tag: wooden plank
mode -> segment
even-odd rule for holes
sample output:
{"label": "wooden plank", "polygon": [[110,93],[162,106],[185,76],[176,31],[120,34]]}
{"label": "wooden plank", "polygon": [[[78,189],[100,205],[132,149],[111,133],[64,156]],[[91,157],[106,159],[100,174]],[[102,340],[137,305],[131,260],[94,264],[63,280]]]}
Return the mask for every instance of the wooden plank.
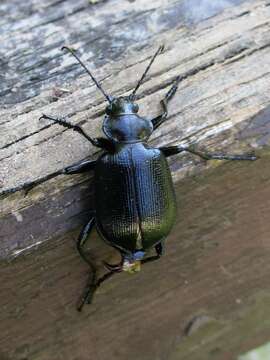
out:
{"label": "wooden plank", "polygon": [[[33,13],[22,13],[19,21],[8,21],[3,25],[4,31],[0,38],[11,74],[4,69],[7,81],[2,84],[2,100],[5,104],[0,114],[1,147],[0,151],[1,214],[2,229],[0,253],[2,258],[16,254],[55,235],[55,230],[61,235],[84,222],[84,214],[94,206],[91,195],[81,196],[91,184],[87,176],[67,178],[57,175],[59,170],[84,158],[97,156],[96,150],[77,134],[49,122],[38,120],[42,113],[68,116],[72,123],[80,124],[92,136],[101,135],[101,126],[105,103],[102,97],[80,67],[67,55],[63,55],[59,49],[64,42],[79,48],[83,59],[88,61],[108,92],[115,95],[128,93],[134,86],[158,44],[165,43],[166,49],[153,67],[151,74],[141,89],[139,102],[143,115],[150,117],[159,113],[158,103],[178,74],[183,78],[177,94],[170,107],[170,115],[167,123],[154,133],[151,142],[154,146],[176,143],[192,143],[199,147],[210,147],[215,150],[226,150],[232,152],[247,151],[258,146],[261,134],[237,141],[239,130],[248,126],[253,117],[269,105],[269,7],[267,2],[260,0],[229,8],[225,12],[191,27],[177,18],[182,8],[181,2],[149,2],[146,6],[142,0],[134,3],[112,1],[111,6],[101,3],[93,7],[83,2],[49,2],[39,9],[39,2],[33,4]],[[205,165],[188,157],[174,157],[171,163],[175,181],[191,173],[206,169]],[[43,184],[26,194],[18,189],[27,189],[32,182],[38,180]],[[44,13],[49,18],[44,23]],[[117,54],[112,58],[116,46]],[[103,61],[97,59],[98,53]],[[111,36],[111,42],[105,36]],[[104,40],[107,47],[101,45]]]}
{"label": "wooden plank", "polygon": [[[87,279],[88,267],[81,260],[75,250],[75,241],[78,231],[45,243],[33,254],[19,257],[1,268],[2,290],[0,300],[0,339],[1,359],[55,360],[118,359],[165,359],[206,360],[210,359],[233,360],[237,355],[266,342],[270,335],[269,308],[270,295],[269,280],[269,237],[270,225],[268,219],[270,204],[269,198],[270,184],[269,167],[264,164],[269,161],[269,154],[265,153],[262,159],[252,163],[228,163],[224,166],[209,170],[202,175],[180,181],[177,186],[179,217],[172,233],[167,239],[165,256],[158,262],[146,265],[138,275],[118,274],[99,289],[91,306],[85,306],[82,313],[77,313],[75,307]],[[89,245],[102,273],[101,260],[114,261],[118,260],[117,255],[95,235]],[[196,321],[192,331],[186,331],[191,321]],[[203,316],[207,321],[199,321]]]}
{"label": "wooden plank", "polygon": [[[216,2],[207,10],[203,1],[198,11],[198,1],[176,0],[97,1],[96,5],[85,0],[32,0],[27,2],[3,0],[0,5],[1,76],[0,145],[0,255],[1,259],[0,334],[0,360],[43,360],[136,359],[235,360],[238,355],[269,340],[270,333],[269,310],[269,194],[270,188],[269,159],[270,75],[269,0],[233,1],[237,5],[220,12],[226,2]],[[62,176],[58,171],[82,159],[96,157],[99,153],[77,134],[46,121],[37,121],[42,113],[67,116],[72,123],[81,125],[91,136],[100,136],[105,102],[88,77],[72,58],[59,50],[64,43],[75,47],[108,92],[114,95],[127,94],[132,90],[154,51],[163,42],[166,50],[159,57],[139,92],[139,105],[144,116],[151,117],[159,113],[159,102],[178,75],[182,78],[177,94],[170,106],[168,122],[154,133],[150,142],[154,147],[169,144],[192,144],[201,149],[231,153],[241,153],[255,149],[261,159],[255,162],[206,162],[189,155],[174,156],[170,162],[176,189],[179,210],[176,224],[166,243],[166,255],[158,263],[145,265],[142,272],[136,275],[119,274],[106,283],[97,292],[93,305],[85,307],[81,315],[76,312],[75,307],[87,279],[89,269],[78,256],[75,245],[79,230],[94,208],[92,175]],[[102,261],[117,262],[119,255],[95,234],[89,244],[100,273],[104,272]],[[31,189],[31,184],[36,181],[41,184]]]}

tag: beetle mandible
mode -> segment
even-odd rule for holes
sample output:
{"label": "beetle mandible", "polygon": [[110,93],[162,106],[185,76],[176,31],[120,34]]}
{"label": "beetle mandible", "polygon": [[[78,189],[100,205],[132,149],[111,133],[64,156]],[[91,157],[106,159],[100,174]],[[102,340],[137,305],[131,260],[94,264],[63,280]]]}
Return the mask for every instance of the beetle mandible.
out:
{"label": "beetle mandible", "polygon": [[[148,143],[149,136],[162,124],[166,121],[168,112],[167,105],[175,94],[181,77],[177,77],[161,102],[162,113],[151,120],[138,116],[139,107],[136,103],[136,93],[157,55],[163,51],[163,45],[159,48],[151,59],[147,67],[132,93],[128,96],[112,97],[107,94],[85,65],[71,48],[65,46],[61,48],[69,51],[84,68],[108,102],[102,129],[107,138],[91,138],[80,126],[71,124],[65,120],[45,115],[41,116],[80,133],[94,146],[102,149],[103,153],[95,160],[84,161],[68,167],[62,171],[66,174],[73,174],[94,171],[95,194],[96,204],[95,214],[88,222],[80,233],[77,243],[77,248],[81,256],[89,265],[91,269],[90,278],[78,307],[79,312],[85,303],[91,303],[95,291],[101,283],[116,273],[123,271],[133,273],[139,271],[141,264],[159,259],[163,252],[163,244],[174,223],[176,215],[176,200],[171,175],[166,158],[182,152],[188,152],[207,160],[213,159],[242,160],[255,160],[256,156],[251,154],[239,155],[212,154],[199,151],[191,146],[166,146],[158,148],[151,147]],[[104,263],[108,271],[104,276],[98,279],[96,268],[84,251],[84,246],[94,226],[104,240],[119,251],[122,259],[120,263],[116,265]],[[154,247],[156,256],[145,256],[146,251]]]}

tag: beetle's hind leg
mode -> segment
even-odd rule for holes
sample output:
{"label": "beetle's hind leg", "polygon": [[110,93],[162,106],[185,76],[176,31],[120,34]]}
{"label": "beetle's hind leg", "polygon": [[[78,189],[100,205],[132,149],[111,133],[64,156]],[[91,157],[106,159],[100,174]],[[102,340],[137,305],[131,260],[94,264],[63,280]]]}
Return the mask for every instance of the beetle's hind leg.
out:
{"label": "beetle's hind leg", "polygon": [[149,262],[150,262],[160,259],[160,258],[163,254],[164,250],[162,243],[161,242],[159,243],[155,246],[156,255],[152,256],[146,258],[141,261],[142,264]]}
{"label": "beetle's hind leg", "polygon": [[159,148],[167,158],[168,157],[183,152],[188,152],[190,153],[198,156],[205,160],[214,160],[212,159],[221,160],[246,160],[253,161],[257,159],[258,157],[253,153],[237,155],[239,154],[231,154],[233,155],[218,153],[210,153],[197,150],[192,146],[179,146],[175,145],[177,146],[167,146]]}
{"label": "beetle's hind leg", "polygon": [[83,259],[86,263],[87,262],[90,267],[91,271],[88,282],[85,288],[83,296],[78,305],[77,310],[80,311],[85,303],[91,303],[94,293],[97,287],[96,285],[97,281],[97,274],[96,276],[97,271],[95,266],[91,260],[87,257],[85,252],[83,248],[96,222],[94,217],[92,217],[82,230],[79,236],[77,243],[77,249],[80,255]]}
{"label": "beetle's hind leg", "polygon": [[111,277],[120,271],[112,270],[111,271],[105,274],[100,278],[99,279],[93,278],[92,274],[91,273],[87,283],[84,290],[84,293],[77,307],[77,311],[81,311],[85,303],[90,304],[92,303],[92,301],[94,294],[97,289],[103,282]]}
{"label": "beetle's hind leg", "polygon": [[98,287],[106,280],[116,273],[122,271],[122,267],[118,269],[112,267],[109,272],[102,276],[101,278],[97,279],[97,270],[93,262],[89,259],[84,250],[84,246],[89,237],[90,234],[97,220],[93,217],[86,225],[81,232],[78,239],[77,246],[78,251],[82,258],[87,262],[91,269],[91,274],[90,272],[89,278],[84,290],[83,295],[78,304],[77,309],[79,311],[81,311],[85,303],[91,304],[94,294]]}

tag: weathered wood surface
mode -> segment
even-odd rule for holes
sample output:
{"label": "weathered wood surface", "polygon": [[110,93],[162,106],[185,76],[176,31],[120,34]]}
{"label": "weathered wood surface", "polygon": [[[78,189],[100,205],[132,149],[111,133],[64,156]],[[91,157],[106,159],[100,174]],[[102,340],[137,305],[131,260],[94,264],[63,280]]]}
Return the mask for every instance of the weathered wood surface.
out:
{"label": "weathered wood surface", "polygon": [[[60,50],[61,45],[68,44],[80,49],[83,60],[88,60],[89,64],[108,92],[115,95],[128,93],[134,86],[158,44],[165,43],[167,48],[152,68],[151,74],[139,92],[142,114],[151,117],[159,112],[159,101],[178,74],[183,77],[177,94],[170,107],[170,116],[167,123],[154,133],[151,142],[154,146],[177,143],[194,143],[201,148],[208,146],[216,150],[226,149],[231,152],[243,151],[256,148],[261,137],[257,135],[237,142],[237,134],[250,123],[252,116],[269,105],[269,66],[270,54],[269,21],[270,7],[267,1],[245,2],[194,26],[184,21],[184,2],[144,1],[135,2],[119,1],[105,2],[92,6],[86,1],[32,2],[32,7],[24,6],[18,2],[1,4],[2,11],[9,11],[10,16],[3,17],[1,39],[2,66],[1,97],[2,104],[0,132],[1,136],[0,165],[1,191],[5,197],[1,202],[1,258],[7,257],[55,235],[59,235],[81,224],[86,219],[81,215],[93,207],[88,178],[56,176],[59,170],[84,158],[96,156],[96,150],[77,134],[49,122],[38,120],[42,113],[68,116],[71,122],[81,124],[92,136],[101,135],[101,124],[105,102],[89,78],[68,54],[63,55]],[[171,162],[175,180],[194,170],[204,169],[205,165],[190,157],[176,156]],[[25,188],[35,180],[43,181],[48,175],[53,178],[27,194],[23,191],[10,195],[15,189]]]}
{"label": "weathered wood surface", "polygon": [[[9,265],[1,267],[0,360],[48,360],[131,359],[150,360],[154,359],[187,360],[235,360],[239,354],[269,341],[270,331],[270,288],[269,284],[270,258],[269,236],[270,230],[269,216],[270,168],[266,164],[270,159],[269,154],[264,154],[264,160],[251,163],[229,163],[218,169],[211,169],[202,176],[180,181],[176,188],[178,196],[179,219],[167,242],[166,255],[158,262],[146,265],[138,275],[119,274],[106,283],[98,290],[93,304],[85,307],[81,314],[76,312],[75,307],[87,277],[88,268],[76,253],[74,242],[78,231],[55,241],[47,241],[36,253],[19,257]],[[94,257],[99,260],[116,261],[116,256],[97,236],[93,236]]]}
{"label": "weathered wood surface", "polygon": [[[0,215],[0,255],[3,262],[1,269],[0,360],[24,360],[155,359],[230,360],[240,353],[269,339],[269,212],[269,164],[270,72],[269,0],[235,1],[236,5],[205,20],[209,14],[187,6],[192,4],[186,0],[170,1],[101,1],[94,5],[85,0],[72,1],[34,0],[23,2],[13,0],[0,3],[1,76],[0,89],[0,180],[1,192]],[[149,117],[158,114],[160,100],[176,77],[182,75],[178,93],[171,104],[168,122],[152,135],[151,144],[156,146],[191,143],[201,148],[237,153],[254,150],[262,157],[256,163],[206,163],[188,155],[174,156],[170,162],[175,182],[180,181],[176,190],[179,203],[179,217],[173,232],[168,239],[167,254],[159,263],[151,264],[133,278],[121,274],[99,290],[93,306],[88,308],[79,316],[74,309],[88,270],[76,253],[74,243],[80,227],[94,207],[91,175],[66,176],[58,175],[59,170],[82,159],[97,156],[96,150],[77,134],[39,118],[42,113],[67,116],[72,123],[80,124],[91,136],[100,136],[105,102],[88,77],[69,55],[60,53],[61,46],[66,43],[76,48],[109,93],[118,95],[130,92],[156,48],[163,42],[166,47],[139,92],[141,113]],[[101,270],[101,260],[116,260],[118,256],[95,235],[90,245]],[[41,184],[30,190],[32,182],[37,180]],[[218,11],[218,7],[213,6],[211,15]]]}

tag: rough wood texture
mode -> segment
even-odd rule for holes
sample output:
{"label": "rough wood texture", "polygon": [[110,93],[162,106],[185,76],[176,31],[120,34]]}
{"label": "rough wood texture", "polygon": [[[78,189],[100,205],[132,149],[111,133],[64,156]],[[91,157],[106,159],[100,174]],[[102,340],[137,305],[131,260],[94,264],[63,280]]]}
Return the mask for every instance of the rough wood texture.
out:
{"label": "rough wood texture", "polygon": [[[269,340],[270,332],[270,319],[269,315],[270,295],[269,280],[270,262],[269,234],[270,230],[269,213],[270,169],[264,164],[269,162],[270,156],[264,153],[264,159],[253,163],[228,163],[219,169],[211,169],[203,175],[182,181],[177,185],[179,220],[167,242],[166,255],[158,262],[146,265],[138,275],[120,274],[106,283],[98,290],[93,305],[85,307],[82,313],[77,313],[75,307],[87,277],[88,269],[76,252],[74,243],[77,232],[42,245],[38,252],[19,257],[8,265],[1,267],[1,294],[0,337],[1,360],[46,360],[133,359],[150,360],[154,359],[217,360],[236,360],[236,356]],[[94,258],[100,260],[117,261],[116,256],[97,236],[93,236],[91,244]]]}
{"label": "rough wood texture", "polygon": [[[3,19],[1,41],[4,81],[1,82],[2,94],[1,126],[0,174],[3,199],[1,203],[1,258],[7,257],[57,234],[62,234],[82,223],[86,219],[80,215],[93,206],[87,177],[71,177],[57,176],[57,171],[86,157],[94,157],[96,150],[77,134],[49,122],[37,120],[42,113],[68,116],[71,122],[81,124],[92,136],[101,135],[101,125],[104,107],[104,100],[88,77],[69,55],[60,53],[61,44],[69,44],[79,49],[83,59],[88,61],[96,75],[110,94],[124,94],[132,89],[158,44],[165,43],[167,48],[152,68],[151,75],[140,90],[142,114],[152,116],[159,112],[159,101],[178,74],[183,77],[177,94],[170,107],[170,116],[167,123],[154,133],[151,144],[194,143],[200,147],[208,147],[235,152],[257,147],[258,135],[237,142],[237,133],[248,125],[252,117],[269,104],[270,97],[269,86],[269,20],[270,8],[266,1],[245,2],[195,26],[188,26],[182,21],[185,2],[146,2],[109,1],[92,6],[85,1],[43,2],[32,2],[32,9],[17,4],[17,8],[11,5],[9,17]],[[191,171],[203,169],[205,165],[189,157],[177,156],[171,162],[175,180],[182,177]],[[26,195],[24,191],[9,195],[16,189],[26,189],[36,179],[43,184]],[[8,3],[3,3],[1,11],[8,11]],[[52,181],[43,181],[51,176]]]}
{"label": "rough wood texture", "polygon": [[[93,2],[52,0],[24,2],[13,0],[0,3],[1,78],[0,145],[1,228],[0,245],[2,288],[1,298],[0,360],[28,360],[151,359],[231,360],[238,354],[269,339],[269,220],[269,162],[270,72],[269,0],[233,1],[237,5],[220,12],[225,0],[207,10],[202,6],[196,11],[197,1],[134,1],[114,0]],[[158,59],[141,89],[139,102],[142,114],[151,118],[160,111],[159,102],[177,75],[182,77],[178,92],[170,106],[168,122],[153,134],[151,142],[155,146],[190,143],[202,148],[231,153],[241,153],[255,149],[262,159],[254,163],[236,163],[204,162],[188,155],[174,156],[170,162],[177,188],[179,215],[176,226],[168,241],[167,254],[159,264],[151,264],[133,278],[121,274],[99,290],[93,307],[88,307],[80,317],[76,312],[75,304],[87,277],[87,268],[78,257],[74,244],[80,227],[94,207],[91,175],[63,177],[58,171],[82,159],[97,156],[96,150],[77,134],[44,120],[38,121],[42,113],[68,117],[72,123],[81,125],[92,136],[100,136],[105,102],[88,77],[70,56],[59,51],[62,45],[67,44],[76,48],[109,93],[115,95],[126,94],[132,89],[153,53],[162,42],[166,49]],[[101,269],[101,260],[117,260],[117,255],[94,236],[90,246]],[[37,181],[41,184],[31,189],[32,181]]]}

